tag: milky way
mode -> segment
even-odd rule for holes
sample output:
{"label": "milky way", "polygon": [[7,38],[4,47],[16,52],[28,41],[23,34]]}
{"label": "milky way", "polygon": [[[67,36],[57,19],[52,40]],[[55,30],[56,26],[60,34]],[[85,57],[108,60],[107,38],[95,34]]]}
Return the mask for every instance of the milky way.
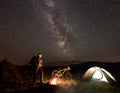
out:
{"label": "milky way", "polygon": [[74,37],[72,34],[72,28],[70,28],[69,24],[66,23],[62,15],[59,10],[58,8],[57,10],[56,4],[54,0],[44,0],[45,3],[47,8],[47,17],[51,27],[51,31],[53,35],[53,36],[57,41],[57,45],[67,57],[72,58],[74,58],[73,53],[73,51],[69,41],[70,41],[71,38],[75,38]]}

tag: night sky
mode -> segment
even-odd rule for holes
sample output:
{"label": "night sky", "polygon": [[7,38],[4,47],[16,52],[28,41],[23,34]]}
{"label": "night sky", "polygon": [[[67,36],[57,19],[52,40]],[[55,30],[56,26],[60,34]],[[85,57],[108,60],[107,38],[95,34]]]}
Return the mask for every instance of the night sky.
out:
{"label": "night sky", "polygon": [[92,61],[90,60],[99,61],[112,61],[110,62],[120,61],[120,0],[0,0],[0,56],[0,60],[6,59],[10,61],[15,64],[27,64],[31,57],[35,55],[40,52],[44,53],[43,54],[43,58],[44,62],[48,63],[48,64],[56,62],[56,65],[60,63],[57,61],[69,61],[73,60],[86,61]]}

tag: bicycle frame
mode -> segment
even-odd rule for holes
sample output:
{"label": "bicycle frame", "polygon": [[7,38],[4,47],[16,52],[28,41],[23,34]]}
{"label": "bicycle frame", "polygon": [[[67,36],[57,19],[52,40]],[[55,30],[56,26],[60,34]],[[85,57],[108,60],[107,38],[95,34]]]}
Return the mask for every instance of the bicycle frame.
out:
{"label": "bicycle frame", "polygon": [[65,69],[59,70],[57,74],[59,74],[63,75],[68,69],[64,68]]}

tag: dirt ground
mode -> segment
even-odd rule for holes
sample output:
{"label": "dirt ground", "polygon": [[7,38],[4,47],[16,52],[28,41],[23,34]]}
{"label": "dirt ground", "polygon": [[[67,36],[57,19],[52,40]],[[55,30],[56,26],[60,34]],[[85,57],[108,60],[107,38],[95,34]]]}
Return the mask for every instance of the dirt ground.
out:
{"label": "dirt ground", "polygon": [[11,84],[12,85],[2,86],[0,89],[0,93],[120,93],[120,88],[116,87],[117,86],[107,84],[105,83],[89,82],[81,82],[81,83],[74,85],[68,86],[70,87],[64,87],[67,85],[62,86],[62,85],[60,86],[45,84],[41,86],[33,87],[32,86],[30,87],[18,86],[20,85],[16,86],[15,84],[15,86]]}

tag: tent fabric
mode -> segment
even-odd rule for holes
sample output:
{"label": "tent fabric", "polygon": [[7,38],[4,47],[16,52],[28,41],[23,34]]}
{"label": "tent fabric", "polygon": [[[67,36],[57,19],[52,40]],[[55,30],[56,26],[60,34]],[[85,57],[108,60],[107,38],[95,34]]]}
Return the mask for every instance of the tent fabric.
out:
{"label": "tent fabric", "polygon": [[106,70],[100,67],[92,67],[88,69],[83,76],[83,81],[90,81],[101,82],[112,83],[116,81],[114,77],[110,74],[111,73]]}

